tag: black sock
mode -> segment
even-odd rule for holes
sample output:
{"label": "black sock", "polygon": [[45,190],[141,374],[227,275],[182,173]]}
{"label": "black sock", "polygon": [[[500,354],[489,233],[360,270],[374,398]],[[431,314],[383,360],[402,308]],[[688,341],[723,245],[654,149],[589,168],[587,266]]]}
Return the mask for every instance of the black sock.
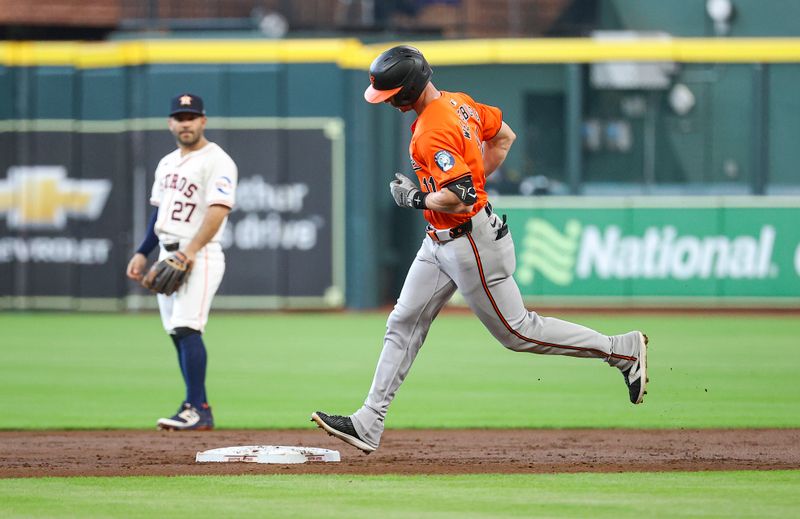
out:
{"label": "black sock", "polygon": [[180,334],[179,343],[180,349],[181,363],[185,370],[186,394],[186,401],[190,403],[194,408],[200,409],[207,400],[205,389],[205,380],[207,360],[207,354],[205,346],[200,333],[192,330],[192,333]]}
{"label": "black sock", "polygon": [[169,336],[173,343],[176,350],[179,366],[185,385],[187,382],[187,378],[186,371],[181,353],[180,342],[180,338],[174,334],[170,334]]}

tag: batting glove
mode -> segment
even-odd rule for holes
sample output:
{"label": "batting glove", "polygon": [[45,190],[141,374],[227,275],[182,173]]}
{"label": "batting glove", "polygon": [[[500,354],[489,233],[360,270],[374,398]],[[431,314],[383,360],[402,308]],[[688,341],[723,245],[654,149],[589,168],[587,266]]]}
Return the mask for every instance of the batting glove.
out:
{"label": "batting glove", "polygon": [[400,173],[395,173],[395,180],[390,182],[390,192],[396,203],[400,207],[408,208],[425,209],[425,199],[428,193],[422,193],[408,177]]}

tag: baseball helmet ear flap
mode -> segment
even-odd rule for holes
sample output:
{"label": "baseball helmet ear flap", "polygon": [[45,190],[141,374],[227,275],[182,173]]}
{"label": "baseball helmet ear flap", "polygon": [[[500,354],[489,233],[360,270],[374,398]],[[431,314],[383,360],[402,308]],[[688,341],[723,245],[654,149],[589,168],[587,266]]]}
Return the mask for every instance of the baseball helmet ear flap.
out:
{"label": "baseball helmet ear flap", "polygon": [[396,106],[405,106],[413,104],[419,97],[432,76],[432,69],[420,51],[414,47],[402,45],[394,47],[384,52],[375,59],[370,67],[370,85],[364,93],[365,99],[371,103],[380,103],[392,98],[392,104]]}

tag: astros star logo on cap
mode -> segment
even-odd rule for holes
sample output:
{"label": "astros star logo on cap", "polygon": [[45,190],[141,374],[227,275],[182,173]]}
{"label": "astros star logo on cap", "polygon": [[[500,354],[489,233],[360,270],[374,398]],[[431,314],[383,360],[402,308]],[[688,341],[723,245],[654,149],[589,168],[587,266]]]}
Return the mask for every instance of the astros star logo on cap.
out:
{"label": "astros star logo on cap", "polygon": [[180,97],[180,105],[183,106],[191,106],[192,102],[192,97],[188,95],[183,95],[185,96]]}

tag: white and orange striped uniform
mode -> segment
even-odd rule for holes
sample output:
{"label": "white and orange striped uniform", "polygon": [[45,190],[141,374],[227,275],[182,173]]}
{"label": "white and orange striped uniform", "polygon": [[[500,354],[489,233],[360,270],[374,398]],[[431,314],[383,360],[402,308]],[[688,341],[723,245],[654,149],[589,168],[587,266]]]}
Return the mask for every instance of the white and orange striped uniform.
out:
{"label": "white and orange striped uniform", "polygon": [[[208,208],[213,205],[222,205],[233,208],[238,175],[236,164],[226,152],[215,143],[210,142],[202,148],[182,156],[179,148],[162,158],[156,169],[150,202],[158,208],[158,218],[155,224],[155,232],[161,242],[159,261],[171,254],[173,249],[185,247],[197,233],[205,217]],[[184,285],[171,296],[158,294],[158,301],[163,324],[168,332],[180,327],[188,327],[202,332],[207,322],[212,300],[222,280],[225,269],[225,260],[220,241],[225,225],[224,221],[216,234],[208,244],[198,252],[192,271]]]}

